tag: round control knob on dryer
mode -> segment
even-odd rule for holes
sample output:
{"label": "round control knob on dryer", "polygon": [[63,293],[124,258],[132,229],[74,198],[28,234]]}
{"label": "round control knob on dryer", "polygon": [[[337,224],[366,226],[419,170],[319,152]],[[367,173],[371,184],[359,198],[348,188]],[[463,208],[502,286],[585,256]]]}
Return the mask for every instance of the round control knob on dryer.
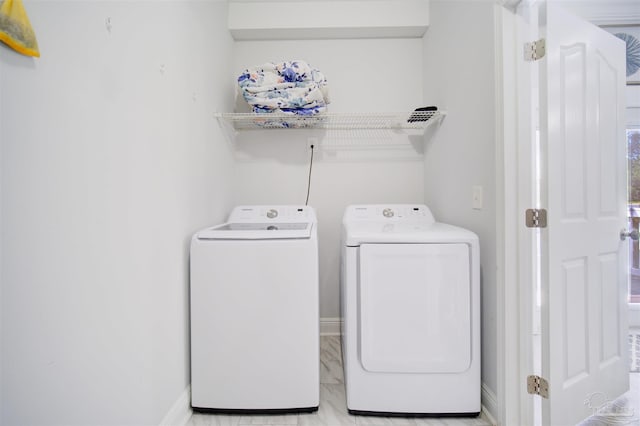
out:
{"label": "round control knob on dryer", "polygon": [[276,218],[278,215],[278,211],[274,209],[269,209],[266,214],[268,218]]}
{"label": "round control knob on dryer", "polygon": [[385,208],[382,213],[384,217],[390,218],[394,216],[394,214],[393,210],[389,208]]}

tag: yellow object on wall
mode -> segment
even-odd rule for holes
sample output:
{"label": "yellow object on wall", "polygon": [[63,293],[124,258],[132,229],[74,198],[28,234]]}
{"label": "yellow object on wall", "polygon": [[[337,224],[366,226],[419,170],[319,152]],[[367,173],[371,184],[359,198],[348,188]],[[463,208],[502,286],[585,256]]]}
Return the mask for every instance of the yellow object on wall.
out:
{"label": "yellow object on wall", "polygon": [[40,55],[36,38],[21,0],[4,0],[0,6],[0,40],[18,52],[26,56],[39,57]]}

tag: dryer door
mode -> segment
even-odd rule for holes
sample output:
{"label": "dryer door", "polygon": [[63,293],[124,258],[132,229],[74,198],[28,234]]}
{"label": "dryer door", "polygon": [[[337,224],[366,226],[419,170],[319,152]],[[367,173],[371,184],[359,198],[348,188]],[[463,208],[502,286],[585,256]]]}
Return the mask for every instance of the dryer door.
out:
{"label": "dryer door", "polygon": [[363,244],[360,248],[359,293],[359,349],[361,362],[365,370],[376,372],[436,373],[459,373],[468,369],[471,363],[471,302],[470,247],[464,243],[438,244]]}

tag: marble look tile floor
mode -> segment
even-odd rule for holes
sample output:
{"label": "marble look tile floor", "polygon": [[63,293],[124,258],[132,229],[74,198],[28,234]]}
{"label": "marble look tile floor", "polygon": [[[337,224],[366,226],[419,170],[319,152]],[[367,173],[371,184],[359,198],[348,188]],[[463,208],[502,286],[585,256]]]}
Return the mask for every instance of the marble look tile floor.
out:
{"label": "marble look tile floor", "polygon": [[339,336],[322,336],[320,347],[320,403],[318,412],[307,414],[273,415],[266,416],[226,415],[194,413],[187,426],[232,426],[255,425],[286,426],[292,425],[303,426],[345,426],[349,425],[368,426],[488,426],[492,424],[482,417],[472,418],[415,418],[364,416],[356,416],[348,414],[346,403],[342,364],[340,340]]}

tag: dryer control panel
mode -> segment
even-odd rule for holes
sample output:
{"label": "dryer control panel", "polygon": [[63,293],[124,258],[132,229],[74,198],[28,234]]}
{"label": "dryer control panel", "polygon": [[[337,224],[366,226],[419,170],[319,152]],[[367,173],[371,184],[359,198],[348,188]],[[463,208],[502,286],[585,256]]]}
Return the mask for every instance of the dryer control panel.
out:
{"label": "dryer control panel", "polygon": [[387,205],[354,205],[347,207],[343,221],[376,220],[411,221],[417,220],[431,222],[433,221],[433,217],[430,211],[426,205],[414,204],[391,204]]}

